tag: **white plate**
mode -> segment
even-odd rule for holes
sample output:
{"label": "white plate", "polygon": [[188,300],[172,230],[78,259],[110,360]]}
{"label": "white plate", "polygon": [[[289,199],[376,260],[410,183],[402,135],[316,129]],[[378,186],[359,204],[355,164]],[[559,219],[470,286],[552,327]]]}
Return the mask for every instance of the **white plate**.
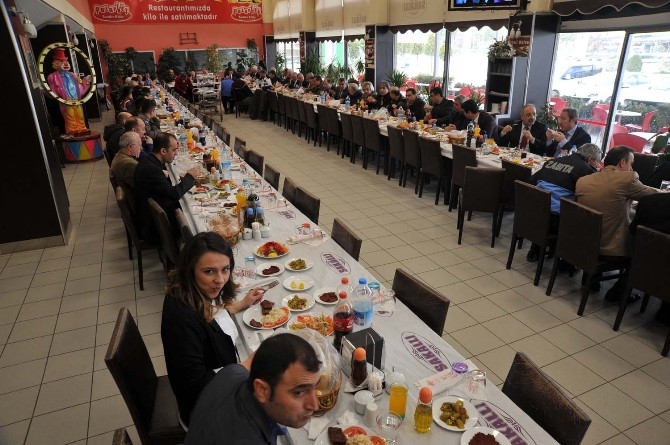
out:
{"label": "white plate", "polygon": [[[286,261],[284,264],[287,270],[294,272],[301,272],[306,271],[312,268],[314,263],[310,260],[306,258],[295,257],[297,258],[292,258]],[[306,265],[307,266],[303,269],[297,269],[297,270],[290,267],[289,263],[298,259],[302,259],[305,261]]]}
{"label": "white plate", "polygon": [[315,291],[313,295],[316,302],[317,302],[324,305],[333,305],[337,304],[338,300],[337,300],[333,302],[326,302],[322,301],[319,297],[321,294],[329,292],[333,292],[337,294],[337,289],[333,287],[327,287],[325,288],[321,288]]}
{"label": "white plate", "polygon": [[[303,313],[299,314],[296,314],[292,315],[286,326],[286,328],[293,331],[290,327],[293,323],[297,323],[298,321],[298,317],[301,316],[312,316],[314,317],[322,315],[328,316],[328,314],[322,313]],[[331,336],[334,332],[334,328],[333,327],[333,331],[328,334],[327,336]]]}
{"label": "white plate", "polygon": [[[314,281],[311,277],[307,276],[290,276],[284,280],[283,285],[287,290],[297,292],[302,292],[308,290],[314,286]],[[291,287],[292,282],[296,287]],[[299,287],[302,282],[303,286]]]}
{"label": "white plate", "polygon": [[278,255],[274,257],[270,257],[264,256],[258,253],[258,249],[266,243],[261,244],[257,246],[254,250],[254,255],[261,258],[269,259],[273,259],[282,257],[288,254],[290,250],[288,246],[287,245],[283,243],[278,242],[276,243],[282,244],[285,248],[286,246],[286,251],[284,254]]}
{"label": "white plate", "polygon": [[[284,267],[282,264],[278,263],[271,263],[267,262],[265,263],[261,263],[256,267],[255,271],[257,275],[264,277],[272,277],[277,276],[283,273],[284,271]],[[262,273],[263,270],[268,268],[272,266],[275,266],[279,268],[278,272],[272,274],[266,275]]]}
{"label": "white plate", "polygon": [[477,426],[470,429],[462,434],[460,444],[463,445],[469,445],[470,441],[476,433],[480,433],[493,435],[495,439],[499,445],[511,445],[508,439],[500,432],[494,429],[486,427]]}
{"label": "white plate", "polygon": [[[318,436],[313,445],[331,445],[328,436],[328,428],[325,428],[323,432]],[[339,426],[343,431],[351,426],[356,426],[363,429],[369,436],[376,436],[381,437],[373,430],[363,425],[350,425],[346,426],[334,425],[335,426]]]}
{"label": "white plate", "polygon": [[[243,314],[243,320],[245,324],[253,329],[260,329],[269,330],[274,329],[287,323],[289,316],[284,322],[272,327],[255,327],[250,324],[250,320],[254,319],[259,322],[262,322],[262,309],[259,305],[255,305],[248,308]],[[274,308],[281,307],[275,304]],[[289,312],[290,315],[290,309]]]}
{"label": "white plate", "polygon": [[[433,419],[438,425],[448,430],[458,432],[463,432],[476,425],[478,418],[478,413],[475,407],[469,402],[463,398],[452,396],[446,396],[438,399],[433,402]],[[441,412],[440,408],[442,404],[446,402],[453,403],[457,402],[459,400],[463,400],[463,405],[467,412],[469,417],[466,422],[463,429],[453,426],[448,425],[440,419]]]}
{"label": "white plate", "polygon": [[[283,298],[282,303],[283,306],[289,307],[291,312],[302,312],[306,311],[310,309],[314,306],[315,302],[314,298],[308,294],[298,293],[293,293],[295,294],[290,294]],[[289,300],[293,298],[294,295],[298,295],[299,297],[307,300],[307,303],[304,309],[291,309],[288,304]]]}

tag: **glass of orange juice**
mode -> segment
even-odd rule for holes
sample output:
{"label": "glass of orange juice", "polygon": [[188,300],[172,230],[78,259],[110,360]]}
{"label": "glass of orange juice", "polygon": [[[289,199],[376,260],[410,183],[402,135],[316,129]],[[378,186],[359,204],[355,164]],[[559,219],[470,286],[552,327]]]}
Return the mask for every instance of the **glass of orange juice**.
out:
{"label": "glass of orange juice", "polygon": [[391,385],[389,403],[389,412],[397,415],[402,419],[404,419],[406,411],[406,405],[407,401],[408,389],[407,385],[403,382],[396,382]]}

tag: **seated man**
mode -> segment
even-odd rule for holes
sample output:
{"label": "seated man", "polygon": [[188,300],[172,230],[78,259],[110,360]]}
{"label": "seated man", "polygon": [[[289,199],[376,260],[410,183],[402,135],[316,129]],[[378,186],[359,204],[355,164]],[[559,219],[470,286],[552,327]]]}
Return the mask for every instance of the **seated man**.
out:
{"label": "seated man", "polygon": [[522,109],[521,120],[511,125],[506,125],[502,130],[497,144],[504,147],[518,147],[522,150],[528,150],[532,153],[543,156],[546,152],[546,139],[547,125],[536,121],[536,117],[537,113],[536,108],[533,104],[526,104]]}
{"label": "seated man", "polygon": [[198,173],[197,166],[189,169],[179,184],[172,185],[168,172],[165,167],[165,163],[172,163],[177,152],[178,142],[174,135],[166,133],[160,133],[154,142],[151,154],[138,165],[135,172],[135,179],[136,223],[142,239],[152,242],[158,242],[159,237],[149,210],[148,199],[152,197],[166,213],[171,225],[173,233],[178,238],[180,233],[175,214],[175,209],[180,208],[179,200],[195,183],[195,177]]}
{"label": "seated man", "polygon": [[429,96],[432,107],[428,113],[426,113],[425,118],[428,122],[431,119],[437,119],[444,118],[450,115],[452,111],[454,103],[453,101],[444,98],[442,89],[439,87],[435,87],[430,90]]}
{"label": "seated man", "polygon": [[579,147],[584,144],[591,142],[591,136],[582,128],[577,126],[577,111],[573,108],[566,107],[562,110],[558,119],[559,123],[559,130],[555,131],[548,129],[546,133],[547,141],[546,156],[553,157],[557,157],[567,154],[572,147]]}
{"label": "seated man", "polygon": [[497,128],[495,119],[490,115],[484,111],[480,110],[478,105],[474,100],[470,99],[461,104],[466,120],[474,122],[475,126],[479,126],[481,134],[487,133],[485,134],[490,138],[495,138]]}
{"label": "seated man", "polygon": [[296,335],[286,333],[275,335],[263,341],[251,360],[250,370],[246,370],[249,363],[228,365],[218,372],[202,392],[193,410],[185,445],[209,445],[266,444],[277,445],[277,436],[288,434],[285,427],[300,428],[309,422],[318,405],[315,388],[320,378],[320,363],[313,348],[307,341]]}
{"label": "seated man", "polygon": [[[580,178],[576,183],[575,197],[578,202],[602,213],[602,228],[600,246],[600,255],[608,257],[630,257],[632,249],[632,240],[629,230],[631,222],[631,207],[632,201],[646,195],[657,193],[657,189],[643,185],[639,180],[638,174],[631,169],[634,161],[633,149],[626,146],[617,146],[610,149],[604,160],[604,167],[601,172]],[[625,277],[621,277],[608,292],[606,296],[607,300],[618,301],[625,285]]]}
{"label": "seated man", "polygon": [[347,91],[347,86],[345,78],[343,77],[338,79],[337,84],[328,92],[332,99],[339,100],[343,98]]}
{"label": "seated man", "polygon": [[460,130],[465,130],[469,121],[465,116],[461,105],[467,100],[467,97],[463,95],[459,95],[454,98],[453,109],[449,115],[438,119],[431,119],[427,122],[432,125],[434,124],[439,127],[447,126],[447,131]]}
{"label": "seated man", "polygon": [[146,134],[146,125],[143,120],[138,117],[130,117],[126,122],[124,128],[126,132],[131,131],[136,132],[140,137],[142,144],[143,149],[140,155],[140,159],[144,159],[152,151],[153,147],[153,139]]}
{"label": "seated man", "polygon": [[145,125],[145,129],[146,135],[153,139],[155,137],[160,133],[160,122],[155,113],[156,103],[153,99],[148,99],[143,102],[138,117],[144,121]]}
{"label": "seated man", "polygon": [[353,82],[349,82],[346,93],[342,95],[341,102],[345,103],[347,98],[349,99],[350,105],[354,105],[360,102],[363,94],[359,87],[358,83]]}
{"label": "seated man", "polygon": [[116,181],[125,191],[129,205],[133,211],[135,207],[134,196],[134,191],[135,185],[134,181],[135,171],[138,164],[137,158],[142,150],[142,146],[140,138],[138,134],[132,131],[124,133],[121,137],[119,142],[120,150],[114,158],[110,167]]}
{"label": "seated man", "polygon": [[236,103],[237,104],[244,106],[250,105],[252,101],[253,93],[250,88],[242,78],[242,76],[237,72],[233,73],[234,81],[232,86],[233,90],[233,96]]}
{"label": "seated man", "polygon": [[425,106],[425,102],[420,98],[419,98],[415,89],[410,87],[406,91],[406,107],[417,120],[422,120],[426,115]]}
{"label": "seated man", "polygon": [[120,112],[116,118],[116,123],[105,127],[103,133],[103,139],[106,141],[105,150],[111,154],[112,160],[119,150],[119,141],[121,136],[126,132],[124,128],[125,122],[133,116],[127,112]]}
{"label": "seated man", "polygon": [[389,115],[396,115],[396,111],[401,105],[403,108],[407,108],[407,104],[398,87],[393,86],[389,92],[390,103],[387,108]]}
{"label": "seated man", "polygon": [[[540,170],[531,176],[530,183],[551,193],[551,210],[552,214],[550,231],[557,235],[560,209],[560,198],[565,197],[573,200],[577,181],[582,177],[596,172],[596,166],[600,163],[602,154],[600,148],[593,144],[584,144],[574,153],[568,156],[557,158],[546,162]],[[537,261],[539,254],[539,246],[533,245],[527,255],[526,260],[532,262]],[[550,257],[555,249],[555,244],[550,246]]]}

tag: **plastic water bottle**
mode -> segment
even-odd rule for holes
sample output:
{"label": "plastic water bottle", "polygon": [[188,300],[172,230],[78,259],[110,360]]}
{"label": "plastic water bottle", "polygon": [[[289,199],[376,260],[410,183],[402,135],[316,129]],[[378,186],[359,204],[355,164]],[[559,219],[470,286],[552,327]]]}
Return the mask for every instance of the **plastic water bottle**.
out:
{"label": "plastic water bottle", "polygon": [[348,95],[345,100],[345,111],[347,111],[348,112],[350,108],[350,98]]}
{"label": "plastic water bottle", "polygon": [[405,116],[405,114],[404,110],[402,106],[400,106],[397,111],[397,118],[400,120],[404,120]]}
{"label": "plastic water bottle", "polygon": [[361,328],[369,327],[372,323],[373,311],[372,292],[370,288],[368,287],[366,278],[363,277],[359,279],[359,284],[354,290],[353,300],[354,318],[354,323]]}
{"label": "plastic water bottle", "polygon": [[321,104],[325,104],[326,100],[325,101],[326,95],[326,94],[323,90],[320,95]]}
{"label": "plastic water bottle", "polygon": [[222,169],[222,179],[227,180],[232,180],[231,163],[229,160],[225,160],[227,161],[224,161],[220,164]]}
{"label": "plastic water bottle", "polygon": [[573,145],[570,150],[569,153],[570,154],[572,154],[577,152],[577,148],[576,145]]}

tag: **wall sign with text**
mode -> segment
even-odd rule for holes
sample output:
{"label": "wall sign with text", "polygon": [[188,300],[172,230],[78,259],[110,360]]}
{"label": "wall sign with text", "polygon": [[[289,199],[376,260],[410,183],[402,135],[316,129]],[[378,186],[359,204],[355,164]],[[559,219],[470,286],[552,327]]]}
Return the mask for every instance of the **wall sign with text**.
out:
{"label": "wall sign with text", "polygon": [[112,24],[158,24],[181,23],[216,24],[229,23],[262,23],[262,0],[89,0],[93,23]]}

